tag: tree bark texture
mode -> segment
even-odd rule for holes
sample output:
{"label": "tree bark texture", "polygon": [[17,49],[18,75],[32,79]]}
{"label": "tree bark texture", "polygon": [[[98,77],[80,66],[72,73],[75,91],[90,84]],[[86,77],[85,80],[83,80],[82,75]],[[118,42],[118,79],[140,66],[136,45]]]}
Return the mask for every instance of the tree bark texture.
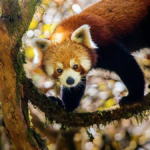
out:
{"label": "tree bark texture", "polygon": [[138,103],[136,103],[132,105],[127,105],[121,106],[117,105],[100,111],[97,111],[89,113],[81,113],[67,112],[56,103],[52,101],[47,97],[36,89],[33,84],[29,79],[24,79],[22,82],[24,86],[24,92],[30,100],[33,105],[38,106],[41,111],[43,111],[50,121],[56,121],[56,123],[60,123],[65,126],[68,127],[79,127],[83,126],[86,127],[90,126],[94,124],[100,125],[106,125],[114,121],[120,121],[121,118],[128,119],[131,117],[134,117],[140,122],[149,115],[150,111],[149,112],[150,106],[150,93],[145,96],[143,100]]}
{"label": "tree bark texture", "polygon": [[7,130],[10,137],[10,140],[13,146],[13,149],[20,150],[35,150],[40,149],[36,141],[30,132],[29,127],[24,117],[21,106],[21,102],[22,90],[21,85],[19,81],[20,75],[19,73],[21,72],[19,66],[17,69],[15,66],[17,62],[16,61],[19,54],[19,47],[21,39],[24,33],[27,29],[34,13],[37,2],[36,0],[26,0],[22,1],[21,5],[19,7],[19,1],[17,0],[2,0],[1,5],[2,9],[2,13],[0,17],[0,100],[2,105],[2,109],[4,118],[5,126]]}

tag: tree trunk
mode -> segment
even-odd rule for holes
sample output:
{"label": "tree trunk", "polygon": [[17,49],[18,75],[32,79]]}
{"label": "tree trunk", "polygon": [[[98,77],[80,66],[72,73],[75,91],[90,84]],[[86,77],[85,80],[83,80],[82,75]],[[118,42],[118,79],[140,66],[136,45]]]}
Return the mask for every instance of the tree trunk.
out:
{"label": "tree trunk", "polygon": [[[17,46],[20,42],[22,40],[20,40],[24,33],[28,27],[34,13],[37,2],[36,0],[23,0],[20,6],[18,0],[2,0],[1,4],[2,14],[0,14],[0,70],[0,99],[2,106],[2,110],[4,118],[5,127],[8,132],[13,149],[22,150],[35,150],[40,149],[36,141],[32,135],[31,130],[25,119],[21,106],[21,97],[23,97],[23,93],[22,95],[23,89],[21,88],[20,79],[20,75],[19,77],[22,68],[16,67],[18,62],[16,62],[17,58],[19,55],[19,46]],[[21,63],[24,61],[20,62]],[[42,148],[45,149],[47,148]]]}

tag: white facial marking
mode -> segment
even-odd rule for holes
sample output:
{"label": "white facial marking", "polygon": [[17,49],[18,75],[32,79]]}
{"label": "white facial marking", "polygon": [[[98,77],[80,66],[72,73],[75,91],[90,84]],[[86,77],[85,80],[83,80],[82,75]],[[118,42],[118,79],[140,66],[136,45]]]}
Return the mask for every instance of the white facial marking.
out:
{"label": "white facial marking", "polygon": [[54,68],[51,66],[46,66],[46,71],[49,76],[51,76],[54,72]]}
{"label": "white facial marking", "polygon": [[73,59],[71,59],[70,61],[70,65],[72,68],[75,63],[75,60]]}
{"label": "white facial marking", "polygon": [[90,31],[90,26],[86,24],[85,24],[81,26],[72,33],[71,40],[77,42],[78,43],[82,43],[89,47],[89,48],[93,48],[96,49],[97,48],[96,44],[92,41],[92,39]]}
{"label": "white facial marking", "polygon": [[34,55],[33,62],[34,64],[38,64],[42,58],[41,59],[42,55],[41,53],[38,49],[34,48],[33,51],[34,51]]}
{"label": "white facial marking", "polygon": [[84,57],[83,57],[79,60],[81,61],[81,65],[87,72],[91,67],[91,62],[88,58]]}
{"label": "white facial marking", "polygon": [[[81,80],[81,76],[79,72],[77,72],[70,68],[71,69],[64,70],[62,74],[59,78],[60,81],[64,86],[69,87],[73,87],[77,85]],[[69,86],[66,82],[68,78],[69,77],[70,77],[74,79],[75,80],[74,84],[70,85]]]}
{"label": "white facial marking", "polygon": [[59,62],[57,64],[58,68],[63,69],[63,64]]}
{"label": "white facial marking", "polygon": [[49,46],[51,45],[51,41],[49,40],[38,38],[34,38],[31,43],[34,48],[33,50],[35,55],[34,56],[33,63],[36,64],[40,64],[42,62],[43,54],[44,51],[48,50]]}
{"label": "white facial marking", "polygon": [[64,35],[62,34],[64,33],[55,33],[53,38],[52,41],[53,44],[61,43]]}

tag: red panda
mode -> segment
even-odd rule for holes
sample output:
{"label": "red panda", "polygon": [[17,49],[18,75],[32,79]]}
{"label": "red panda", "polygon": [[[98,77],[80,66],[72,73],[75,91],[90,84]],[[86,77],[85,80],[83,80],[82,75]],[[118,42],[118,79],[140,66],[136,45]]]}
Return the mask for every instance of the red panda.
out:
{"label": "red panda", "polygon": [[[127,104],[131,104],[143,99],[144,93],[144,89],[145,83],[143,74],[140,68],[133,57],[128,53],[137,50],[144,47],[150,47],[150,0],[105,0],[98,2],[82,11],[81,13],[70,17],[62,21],[49,38],[49,40],[43,39],[33,39],[33,45],[37,50],[37,54],[39,54],[40,62],[41,66],[48,76],[56,80],[58,80],[62,83],[63,87],[62,99],[65,105],[66,110],[72,111],[78,106],[81,99],[84,93],[85,88],[86,84],[86,73],[93,68],[101,68],[116,72],[120,77],[126,86],[129,94],[121,99],[119,103],[120,105]],[[65,89],[67,86],[69,90]],[[80,88],[75,88],[78,86]]]}

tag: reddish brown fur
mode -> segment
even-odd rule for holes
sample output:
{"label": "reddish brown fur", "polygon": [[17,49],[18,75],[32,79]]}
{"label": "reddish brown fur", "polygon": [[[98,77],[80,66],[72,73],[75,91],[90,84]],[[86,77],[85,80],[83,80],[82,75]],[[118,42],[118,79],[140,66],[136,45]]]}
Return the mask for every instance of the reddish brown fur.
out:
{"label": "reddish brown fur", "polygon": [[99,2],[84,10],[82,13],[88,13],[97,15],[104,19],[108,28],[110,29],[113,34],[113,35],[126,34],[134,29],[140,22],[142,20],[148,15],[148,9],[150,6],[150,0],[102,0],[102,2]]}
{"label": "reddish brown fur", "polygon": [[147,16],[148,12],[148,7],[150,7],[150,0],[103,0],[99,2],[98,2],[84,10],[81,14],[73,16],[68,19],[64,20],[55,31],[50,38],[51,41],[55,35],[55,33],[62,33],[63,31],[64,36],[61,40],[69,39],[74,30],[75,30],[79,27],[84,24],[87,24],[91,26],[91,33],[93,41],[97,44],[101,44],[102,45],[106,44],[117,37],[131,32],[140,22],[142,20]]}
{"label": "reddish brown fur", "polygon": [[64,69],[66,69],[70,68],[70,61],[71,59],[75,59],[75,61],[79,66],[79,67],[76,71],[81,73],[81,75],[86,74],[88,70],[83,70],[84,66],[79,65],[81,64],[79,59],[83,56],[87,57],[88,60],[92,60],[92,67],[96,64],[97,56],[94,50],[81,45],[74,42],[69,41],[65,41],[63,42],[57,46],[58,45],[51,45],[50,49],[47,51],[45,53],[43,57],[43,61],[44,66],[48,65],[48,64],[54,68],[55,69],[53,76],[53,78],[57,78],[62,74],[59,74],[56,70],[57,68],[58,70],[57,63],[59,62],[63,64]]}

